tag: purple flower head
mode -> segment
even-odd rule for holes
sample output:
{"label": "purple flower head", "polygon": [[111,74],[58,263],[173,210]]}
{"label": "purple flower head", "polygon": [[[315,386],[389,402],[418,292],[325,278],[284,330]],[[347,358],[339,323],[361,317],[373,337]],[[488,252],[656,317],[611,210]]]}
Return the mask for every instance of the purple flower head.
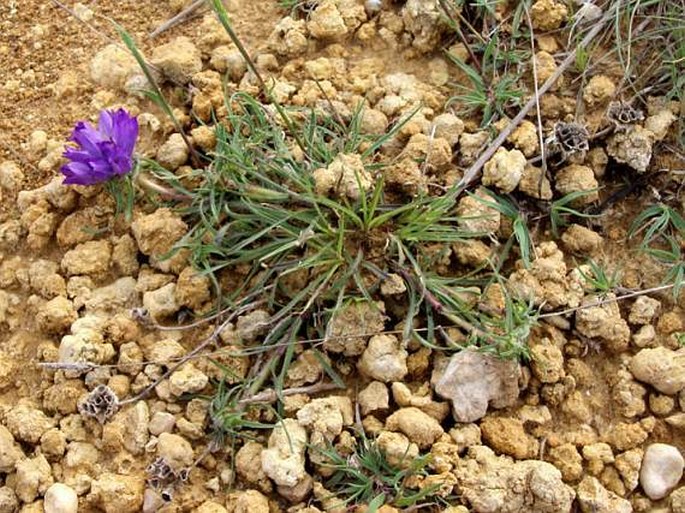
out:
{"label": "purple flower head", "polygon": [[89,123],[81,121],[77,123],[69,140],[78,144],[77,148],[69,147],[62,155],[71,161],[60,168],[65,177],[64,184],[91,185],[103,182],[115,177],[124,175],[130,172],[133,166],[133,160],[132,155],[138,133],[138,124],[136,118],[131,116],[123,109],[115,111],[104,110],[100,113],[97,129]]}

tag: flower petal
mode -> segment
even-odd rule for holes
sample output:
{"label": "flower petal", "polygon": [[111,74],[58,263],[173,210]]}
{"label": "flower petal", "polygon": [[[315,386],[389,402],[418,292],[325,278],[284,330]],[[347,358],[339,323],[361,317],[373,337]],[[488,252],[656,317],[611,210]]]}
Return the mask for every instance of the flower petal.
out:
{"label": "flower petal", "polygon": [[138,123],[136,118],[130,116],[127,112],[121,109],[113,115],[113,128],[112,139],[122,150],[122,151],[130,156],[133,152],[138,134]]}
{"label": "flower petal", "polygon": [[70,140],[75,142],[85,151],[94,156],[99,156],[99,151],[97,144],[103,140],[102,136],[89,123],[83,122],[78,122],[73,132]]}
{"label": "flower petal", "polygon": [[[103,139],[113,139],[114,131],[114,119],[116,112],[107,110],[103,110],[100,114],[98,121],[98,131],[102,135]],[[121,108],[118,112],[123,111]]]}
{"label": "flower petal", "polygon": [[80,162],[71,162],[64,165],[59,169],[65,177],[63,184],[90,185],[96,182],[90,168],[87,164]]}
{"label": "flower petal", "polygon": [[64,152],[62,156],[72,161],[88,163],[90,161],[94,158],[90,153],[72,147],[68,147]]}

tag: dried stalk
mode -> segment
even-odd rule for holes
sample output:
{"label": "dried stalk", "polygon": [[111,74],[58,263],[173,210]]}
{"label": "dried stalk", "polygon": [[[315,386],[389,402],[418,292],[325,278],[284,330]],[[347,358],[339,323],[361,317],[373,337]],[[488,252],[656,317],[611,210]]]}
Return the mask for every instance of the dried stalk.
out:
{"label": "dried stalk", "polygon": [[301,394],[306,394],[310,395],[326,391],[334,390],[340,388],[340,386],[334,383],[320,383],[308,386],[296,387],[282,390],[279,394],[274,390],[265,390],[252,396],[241,399],[238,401],[238,405],[244,406],[245,405],[255,403],[272,403],[277,401],[280,397]]}
{"label": "dried stalk", "polygon": [[197,10],[205,3],[205,0],[197,0],[177,14],[163,23],[148,35],[151,39],[156,37],[165,31],[185,21]]}

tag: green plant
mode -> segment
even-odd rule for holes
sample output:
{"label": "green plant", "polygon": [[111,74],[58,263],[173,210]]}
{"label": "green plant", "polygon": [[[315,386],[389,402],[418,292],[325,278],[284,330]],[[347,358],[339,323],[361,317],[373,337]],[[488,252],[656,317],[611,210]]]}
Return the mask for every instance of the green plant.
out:
{"label": "green plant", "polygon": [[134,205],[136,197],[136,190],[134,185],[134,181],[138,171],[139,164],[137,161],[130,175],[113,179],[105,183],[104,186],[107,191],[115,201],[115,215],[123,215],[126,221],[130,221],[132,218]]}
{"label": "green plant", "polygon": [[[594,74],[605,66],[618,62],[624,72],[616,96],[637,98],[640,103],[647,104],[647,95],[660,96],[682,103],[685,99],[685,16],[685,3],[681,0],[612,0],[600,6],[604,13],[611,15],[611,22],[588,51],[582,55],[581,70],[587,75]],[[678,121],[679,127],[676,143],[681,151],[685,148],[685,122],[682,115]],[[593,23],[585,23],[585,30],[589,30]]]}
{"label": "green plant", "polygon": [[486,126],[500,117],[505,116],[509,109],[520,105],[525,92],[519,85],[523,70],[522,65],[530,56],[529,49],[520,49],[519,36],[523,35],[520,29],[523,16],[530,3],[528,0],[518,2],[511,15],[504,20],[500,18],[497,6],[505,3],[498,0],[452,0],[439,0],[447,22],[463,45],[468,55],[467,59],[447,51],[447,57],[465,74],[469,84],[457,83],[453,84],[458,93],[449,99],[448,105],[454,104],[466,115],[481,113],[481,126]]}
{"label": "green plant", "polygon": [[590,258],[587,263],[589,270],[586,274],[581,267],[578,268],[588,287],[593,291],[601,294],[605,294],[614,291],[620,282],[620,273],[618,269],[614,269],[611,273],[608,274],[604,267],[594,260]]}
{"label": "green plant", "polygon": [[646,208],[635,218],[628,232],[629,239],[643,233],[640,247],[644,249],[660,239],[671,237],[685,237],[685,218],[680,214],[674,208],[662,203],[660,203]]}
{"label": "green plant", "polygon": [[455,5],[460,8],[472,8],[478,11],[484,12],[488,14],[494,15],[496,6],[502,3],[502,0],[454,0]]}
{"label": "green plant", "polygon": [[[497,272],[491,277],[466,276],[457,279],[438,276],[433,273],[424,274],[418,269],[414,269],[414,273],[403,272],[408,285],[409,307],[404,329],[405,340],[414,337],[426,346],[442,349],[429,341],[444,338],[448,340],[448,347],[456,349],[472,346],[505,359],[529,359],[529,350],[527,343],[531,330],[537,323],[539,313],[532,303],[523,302],[511,297],[502,286],[502,278]],[[473,285],[478,284],[484,289],[494,285],[500,286],[504,296],[504,306],[502,311],[492,311],[478,306],[481,288],[468,285],[469,280]],[[462,339],[457,341],[451,340],[439,322],[440,316],[462,331]],[[409,321],[422,312],[426,320],[425,335],[414,329]]]}
{"label": "green plant", "polygon": [[[633,86],[635,92],[640,93],[645,79],[660,85],[669,98],[682,98],[683,90],[682,86],[685,54],[685,20],[683,16],[685,5],[682,1],[646,0],[632,0],[620,2],[616,1],[611,6],[615,13],[613,32],[616,43],[616,53],[624,68],[626,81]],[[647,71],[633,79],[634,69],[647,68]],[[646,67],[643,59],[648,56],[654,57]]]}
{"label": "green plant", "polygon": [[552,202],[550,206],[550,220],[552,233],[555,238],[559,238],[559,228],[568,225],[568,218],[572,216],[586,219],[599,217],[599,214],[592,214],[583,212],[571,206],[577,200],[594,193],[598,190],[596,188],[591,190],[581,190],[572,192]]}
{"label": "green plant", "polygon": [[[447,246],[466,237],[459,229],[453,210],[456,201],[452,192],[438,197],[421,194],[402,206],[386,203],[381,170],[372,161],[377,148],[395,132],[371,139],[358,133],[360,109],[344,124],[335,116],[320,111],[284,110],[293,120],[287,131],[278,123],[271,108],[243,92],[226,97],[226,116],[215,128],[217,143],[208,168],[195,170],[183,179],[151,163],[148,170],[165,187],[189,199],[177,207],[192,228],[177,247],[187,249],[195,266],[209,276],[219,288],[222,275],[232,276],[236,284],[221,297],[226,306],[245,296],[264,298],[265,308],[272,313],[268,332],[259,350],[269,355],[263,380],[281,389],[300,327],[317,318],[321,327],[347,300],[365,300],[371,303],[382,278],[412,258],[420,271],[433,263],[428,245]],[[337,175],[329,191],[319,190],[322,175],[332,172],[346,173]],[[305,151],[298,156],[289,129],[296,130]]]}
{"label": "green plant", "polygon": [[125,45],[134,57],[146,78],[150,89],[140,91],[162,109],[172,122],[176,130],[181,136],[189,151],[192,158],[195,163],[199,163],[199,157],[194,147],[188,138],[182,125],[176,117],[174,113],[173,109],[162,92],[149,65],[135,43],[131,35],[122,27],[114,22],[115,28]]}
{"label": "green plant", "polygon": [[[187,250],[194,266],[208,276],[221,296],[217,309],[230,309],[250,298],[270,313],[268,329],[259,346],[252,348],[253,366],[247,378],[232,387],[220,382],[212,401],[210,418],[216,438],[239,436],[241,430],[266,428],[248,416],[244,400],[268,385],[278,394],[282,393],[297,341],[316,333],[325,338],[325,328],[334,313],[349,301],[366,301],[372,305],[382,278],[398,271],[410,290],[411,305],[405,317],[406,337],[417,336],[416,316],[426,314],[429,334],[422,341],[436,346],[434,335],[442,317],[459,322],[468,333],[470,343],[511,358],[526,356],[526,339],[535,314],[513,301],[507,302],[507,311],[496,315],[479,314],[463,299],[470,280],[487,281],[481,275],[447,280],[429,273],[437,254],[471,235],[461,232],[454,211],[458,191],[454,188],[437,197],[423,191],[402,205],[387,202],[383,182],[383,163],[378,161],[378,150],[409,120],[408,116],[379,138],[361,134],[362,105],[346,119],[328,110],[287,108],[277,103],[234,32],[219,0],[212,1],[222,24],[242,53],[259,82],[268,104],[244,92],[225,94],[225,110],[213,125],[217,144],[202,168],[196,168],[181,177],[148,160],[140,164],[169,197],[184,198],[176,207],[191,228],[174,250]],[[513,234],[510,243],[517,242],[524,262],[530,263],[532,243],[524,218],[510,201],[492,196],[497,209],[512,218]],[[326,372],[335,380],[330,365]]]}
{"label": "green plant", "polygon": [[363,432],[358,439],[358,445],[355,452],[348,456],[341,455],[333,448],[315,449],[321,452],[326,461],[323,465],[331,470],[332,474],[326,483],[326,488],[342,501],[340,506],[365,504],[369,505],[368,513],[375,512],[381,505],[390,504],[401,508],[414,506],[422,500],[433,495],[438,491],[439,485],[430,486],[417,491],[408,490],[404,485],[408,477],[427,475],[425,468],[430,459],[429,455],[412,458],[408,456],[395,464],[391,464],[375,441],[369,439]]}
{"label": "green plant", "polygon": [[685,219],[676,209],[665,204],[661,203],[645,208],[634,220],[628,232],[629,239],[641,235],[639,250],[652,257],[666,266],[667,270],[664,282],[673,284],[673,294],[675,298],[681,291],[685,277],[685,261],[682,250],[683,241],[685,241]]}
{"label": "green plant", "polygon": [[681,347],[685,347],[685,332],[678,332],[674,334],[674,335],[679,346]]}
{"label": "green plant", "polygon": [[449,99],[448,104],[459,104],[463,106],[463,113],[469,115],[477,112],[481,113],[481,126],[487,126],[497,118],[505,116],[508,109],[520,105],[524,92],[518,85],[521,73],[511,69],[510,64],[519,64],[523,58],[522,52],[514,51],[503,51],[499,46],[499,38],[496,32],[485,44],[475,44],[472,51],[480,53],[480,65],[470,64],[455,55],[448,52],[447,56],[466,76],[470,83],[469,85],[457,83],[452,85],[460,92]]}
{"label": "green plant", "polygon": [[511,297],[505,293],[505,301],[504,314],[500,316],[495,315],[483,316],[483,325],[486,332],[494,334],[489,344],[481,344],[482,349],[503,359],[530,359],[530,352],[527,342],[530,336],[532,328],[538,323],[539,309],[534,306],[532,302],[525,302]]}
{"label": "green plant", "polygon": [[673,284],[673,297],[677,298],[685,283],[685,257],[682,250],[682,242],[679,242],[675,237],[668,236],[664,237],[665,244],[660,247],[651,246],[643,248],[644,252],[665,266],[667,270],[662,282],[668,284]]}
{"label": "green plant", "polygon": [[514,241],[517,243],[522,261],[526,268],[530,267],[532,254],[534,250],[532,239],[527,224],[526,216],[513,202],[506,198],[497,195],[490,190],[484,189],[486,193],[493,201],[486,200],[475,194],[470,194],[474,199],[498,211],[510,221],[512,234],[502,252],[501,257],[504,261],[508,254],[509,249]]}
{"label": "green plant", "polygon": [[311,10],[316,6],[316,2],[309,0],[279,0],[278,3],[281,8],[285,10],[290,12],[292,16],[295,16],[298,11],[304,13],[306,13]]}
{"label": "green plant", "polygon": [[207,397],[208,402],[208,414],[212,443],[217,447],[223,447],[228,441],[232,447],[239,438],[251,438],[251,433],[257,430],[272,429],[273,425],[263,423],[250,418],[250,409],[238,403],[243,386],[229,386],[226,380],[222,379],[218,383],[212,395]]}
{"label": "green plant", "polygon": [[579,45],[576,53],[575,64],[576,70],[582,74],[587,68],[589,61],[590,56],[587,48],[580,46]]}

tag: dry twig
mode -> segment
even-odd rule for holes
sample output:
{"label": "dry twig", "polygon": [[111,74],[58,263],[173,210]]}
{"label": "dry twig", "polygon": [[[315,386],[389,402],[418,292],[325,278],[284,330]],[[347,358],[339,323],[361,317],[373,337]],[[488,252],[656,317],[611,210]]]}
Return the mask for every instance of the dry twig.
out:
{"label": "dry twig", "polygon": [[184,22],[192,16],[205,2],[205,0],[197,0],[177,14],[163,23],[152,32],[149,35],[150,39],[156,37],[165,31],[175,26]]}

